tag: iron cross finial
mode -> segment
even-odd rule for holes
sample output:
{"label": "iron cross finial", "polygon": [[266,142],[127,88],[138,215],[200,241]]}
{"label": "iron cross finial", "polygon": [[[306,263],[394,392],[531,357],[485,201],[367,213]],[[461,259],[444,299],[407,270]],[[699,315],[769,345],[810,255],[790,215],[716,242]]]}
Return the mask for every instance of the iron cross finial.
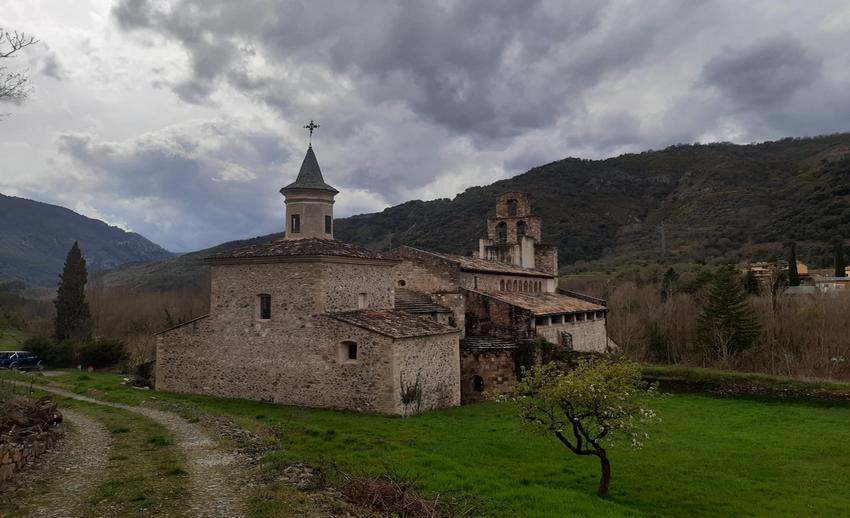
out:
{"label": "iron cross finial", "polygon": [[320,125],[315,123],[314,120],[311,119],[308,124],[303,127],[306,129],[308,129],[309,133],[309,143],[311,146],[312,140],[312,134],[314,130],[320,127]]}

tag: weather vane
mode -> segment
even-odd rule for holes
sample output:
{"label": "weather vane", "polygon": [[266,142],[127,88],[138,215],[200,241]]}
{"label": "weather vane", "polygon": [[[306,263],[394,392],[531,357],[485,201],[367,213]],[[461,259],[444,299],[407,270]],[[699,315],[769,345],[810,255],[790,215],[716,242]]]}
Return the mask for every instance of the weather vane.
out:
{"label": "weather vane", "polygon": [[314,120],[311,119],[308,124],[303,127],[306,129],[308,129],[309,133],[309,144],[311,147],[312,141],[312,135],[315,129],[319,128],[320,126],[321,125],[315,123]]}

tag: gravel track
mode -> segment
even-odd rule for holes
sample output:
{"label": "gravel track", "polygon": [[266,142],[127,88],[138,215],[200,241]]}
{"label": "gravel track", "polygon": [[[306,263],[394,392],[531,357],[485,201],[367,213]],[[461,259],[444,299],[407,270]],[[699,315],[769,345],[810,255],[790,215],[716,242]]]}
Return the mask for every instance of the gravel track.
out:
{"label": "gravel track", "polygon": [[[238,490],[241,486],[242,473],[235,454],[220,450],[215,441],[198,426],[173,413],[147,408],[102,401],[65,390],[41,385],[33,385],[33,387],[65,397],[88,403],[117,408],[133,412],[149,418],[166,428],[170,433],[187,460],[187,467],[191,482],[191,498],[189,504],[190,511],[193,516],[208,518],[235,518],[245,516],[243,503],[239,497]],[[21,382],[12,382],[26,387],[31,385]]]}

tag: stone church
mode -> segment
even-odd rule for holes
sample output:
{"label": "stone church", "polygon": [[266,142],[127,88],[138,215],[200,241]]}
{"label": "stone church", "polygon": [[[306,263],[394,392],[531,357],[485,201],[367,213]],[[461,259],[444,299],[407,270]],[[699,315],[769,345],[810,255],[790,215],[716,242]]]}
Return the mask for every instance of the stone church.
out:
{"label": "stone church", "polygon": [[210,313],[157,334],[156,389],[252,399],[289,405],[325,407],[375,413],[403,414],[459,405],[480,400],[485,390],[508,390],[515,381],[515,356],[519,346],[540,336],[562,348],[584,351],[604,351],[607,346],[605,301],[557,289],[557,249],[541,242],[541,220],[532,214],[529,196],[522,193],[505,193],[498,202],[495,217],[487,219],[488,237],[480,240],[478,253],[471,257],[432,252],[404,246],[385,254],[333,239],[333,205],[337,190],[325,182],[311,144],[295,181],[282,188],[286,217],[284,239],[224,252],[206,259],[210,272]]}

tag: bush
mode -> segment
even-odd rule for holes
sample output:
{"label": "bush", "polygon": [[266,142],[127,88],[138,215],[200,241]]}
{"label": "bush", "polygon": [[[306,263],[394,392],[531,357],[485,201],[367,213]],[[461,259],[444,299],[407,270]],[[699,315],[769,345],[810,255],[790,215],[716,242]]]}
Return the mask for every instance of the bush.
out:
{"label": "bush", "polygon": [[59,368],[70,367],[74,365],[76,356],[74,344],[68,341],[57,344],[48,338],[40,337],[33,337],[28,339],[23,343],[21,348],[34,354],[40,358],[44,363],[46,367],[53,368]]}
{"label": "bush", "polygon": [[113,340],[103,340],[95,342],[86,343],[79,348],[79,354],[80,362],[83,367],[92,367],[97,369],[111,367],[125,363],[128,359],[124,342],[120,340],[115,339]]}

